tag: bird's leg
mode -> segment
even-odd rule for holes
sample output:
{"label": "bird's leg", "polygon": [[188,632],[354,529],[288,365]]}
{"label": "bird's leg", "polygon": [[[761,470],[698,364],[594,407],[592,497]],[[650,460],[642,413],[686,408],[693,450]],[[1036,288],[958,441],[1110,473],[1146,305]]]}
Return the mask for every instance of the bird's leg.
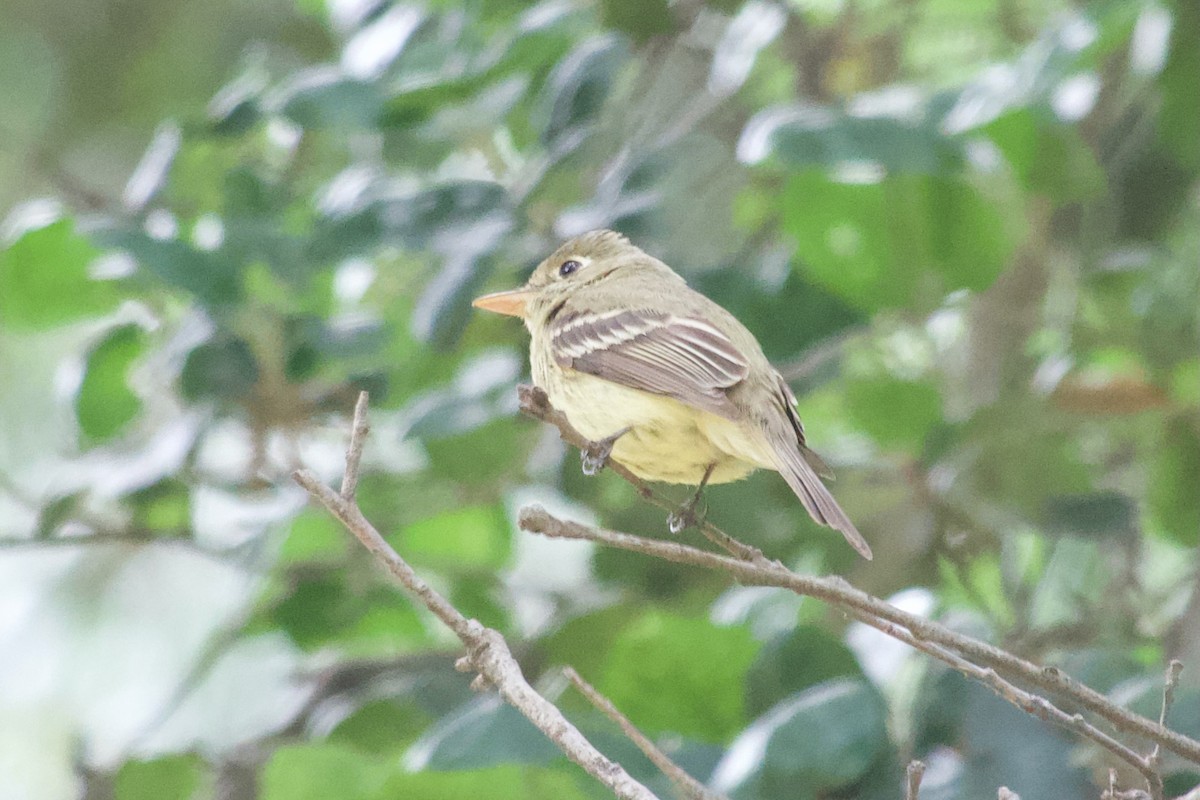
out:
{"label": "bird's leg", "polygon": [[671,532],[677,534],[690,527],[697,527],[704,522],[707,512],[707,507],[706,503],[703,511],[697,514],[696,509],[704,498],[703,491],[715,468],[716,463],[712,463],[706,468],[699,485],[692,497],[678,509],[670,514],[667,521]]}
{"label": "bird's leg", "polygon": [[585,475],[593,476],[599,473],[607,463],[610,457],[616,441],[622,436],[630,431],[631,427],[625,427],[614,434],[598,441],[591,441],[581,451],[582,470]]}

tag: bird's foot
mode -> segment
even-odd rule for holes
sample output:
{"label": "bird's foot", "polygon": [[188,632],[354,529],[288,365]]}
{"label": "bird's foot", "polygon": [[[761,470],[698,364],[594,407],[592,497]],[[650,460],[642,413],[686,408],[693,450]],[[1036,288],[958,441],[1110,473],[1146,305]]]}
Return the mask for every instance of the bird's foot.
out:
{"label": "bird's foot", "polygon": [[597,441],[589,442],[581,451],[581,461],[583,473],[588,476],[594,476],[601,472],[611,456],[614,445],[619,438],[630,430],[627,426],[613,435]]}
{"label": "bird's foot", "polygon": [[668,527],[672,534],[678,534],[689,528],[702,526],[707,516],[708,508],[702,489],[698,491],[678,509],[670,514],[667,519]]}

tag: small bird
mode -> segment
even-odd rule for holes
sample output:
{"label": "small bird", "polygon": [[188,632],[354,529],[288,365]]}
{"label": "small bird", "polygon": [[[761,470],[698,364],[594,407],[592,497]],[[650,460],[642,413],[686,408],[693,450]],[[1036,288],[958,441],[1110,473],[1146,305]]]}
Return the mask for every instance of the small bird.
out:
{"label": "small bird", "polygon": [[669,519],[674,532],[696,522],[694,510],[706,485],[740,480],[759,467],[779,471],[815,521],[838,530],[862,557],[872,559],[871,548],[819,479],[829,469],[807,446],[794,395],[783,378],[769,363],[754,335],[724,308],[692,289],[669,266],[633,245],[624,235],[601,229],[568,240],[536,268],[524,287],[478,297],[473,306],[523,319],[531,335],[532,378],[573,426],[594,444],[583,453],[584,473],[595,474],[610,456],[643,480],[699,486],[694,497]]}

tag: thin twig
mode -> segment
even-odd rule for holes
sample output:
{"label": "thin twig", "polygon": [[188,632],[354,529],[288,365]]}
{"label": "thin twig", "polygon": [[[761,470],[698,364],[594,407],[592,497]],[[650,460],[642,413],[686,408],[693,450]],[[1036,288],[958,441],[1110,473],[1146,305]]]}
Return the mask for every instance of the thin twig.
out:
{"label": "thin twig", "polygon": [[612,702],[578,674],[572,667],[564,667],[563,673],[586,699],[612,721],[620,727],[622,731],[662,773],[670,779],[684,797],[690,800],[727,800],[724,795],[711,791],[676,764],[650,739],[637,728]]}
{"label": "thin twig", "polygon": [[348,502],[354,502],[357,488],[361,460],[369,427],[367,412],[369,397],[368,392],[361,391],[357,399],[355,408],[350,442],[346,454],[346,467],[343,477],[340,494]]}
{"label": "thin twig", "polygon": [[922,647],[918,640],[908,640],[903,636],[895,636],[943,661],[961,673],[982,683],[1005,700],[1026,712],[1043,720],[1062,727],[1096,743],[1140,772],[1152,788],[1157,780],[1161,795],[1161,780],[1138,753],[1090,723],[1080,714],[1068,714],[1043,697],[1023,690],[1000,677],[993,669],[980,667],[937,645],[927,645]]}
{"label": "thin twig", "polygon": [[904,611],[853,587],[838,576],[818,577],[795,573],[776,563],[751,563],[674,542],[656,540],[595,528],[555,518],[539,506],[522,508],[518,522],[522,529],[553,537],[588,540],[672,561],[722,571],[746,585],[776,586],[834,604],[866,622],[868,618],[890,622],[907,630],[914,640],[933,643],[949,649],[972,664],[990,668],[1010,679],[1021,680],[1048,692],[1068,698],[1109,721],[1121,731],[1144,737],[1195,763],[1200,764],[1200,742],[1114,704],[1101,694],[1079,683],[1056,668],[1037,666],[995,646],[951,630],[935,622]]}
{"label": "thin twig", "polygon": [[919,800],[919,794],[920,786],[926,767],[925,762],[918,760],[913,760],[907,765],[906,772],[906,783],[905,800]]}
{"label": "thin twig", "polygon": [[[563,441],[582,450],[592,443],[574,428],[564,414],[553,407],[544,391],[539,387],[528,385],[519,385],[518,390],[520,409],[526,415],[552,425],[557,428]],[[755,563],[770,563],[759,549],[742,543],[705,520],[698,527],[701,533],[712,542],[737,558]],[[617,475],[632,485],[644,499],[660,508],[673,512],[679,505],[657,494],[650,486],[622,465],[610,459],[606,465]]]}
{"label": "thin twig", "polygon": [[[1158,776],[1146,760],[1135,751],[1094,726],[1079,714],[1072,715],[1063,711],[1045,698],[1025,691],[999,676],[994,669],[982,667],[965,659],[946,647],[919,638],[906,628],[857,610],[849,610],[850,614],[860,621],[946,664],[965,676],[985,685],[1001,698],[1028,713],[1046,721],[1060,726],[1096,743],[1143,774],[1152,789]],[[1161,789],[1161,778],[1157,782]]]}
{"label": "thin twig", "polygon": [[[1183,666],[1182,662],[1173,658],[1169,663],[1165,671],[1162,700],[1159,720],[1159,724],[1165,727],[1166,719],[1174,700],[1174,695]],[[1161,759],[1160,745],[1156,743],[1152,752],[1149,757],[1149,762],[1157,766]]]}
{"label": "thin twig", "polygon": [[[610,789],[617,797],[632,800],[658,800],[651,791],[631,777],[620,764],[607,758],[552,704],[529,684],[501,634],[464,615],[422,579],[365,518],[355,503],[326,486],[310,470],[296,470],[292,478],[321,503],[383,563],[409,594],[424,605],[456,634],[469,651],[462,661],[479,673],[475,687],[479,680],[496,687],[502,697],[525,716],[561,749],[565,755]],[[355,414],[353,441],[348,451],[347,472],[357,472],[362,438],[366,430],[366,399],[361,396]],[[358,476],[348,477],[342,484],[352,490]]]}
{"label": "thin twig", "polygon": [[[1142,772],[1146,776],[1151,800],[1163,800],[1164,794],[1164,788],[1160,770],[1161,758],[1161,745],[1156,742],[1151,752],[1144,760],[1147,769]],[[1159,725],[1165,726],[1167,716],[1173,703],[1175,691],[1183,665],[1181,661],[1172,659],[1165,670],[1161,707],[1160,708]]]}

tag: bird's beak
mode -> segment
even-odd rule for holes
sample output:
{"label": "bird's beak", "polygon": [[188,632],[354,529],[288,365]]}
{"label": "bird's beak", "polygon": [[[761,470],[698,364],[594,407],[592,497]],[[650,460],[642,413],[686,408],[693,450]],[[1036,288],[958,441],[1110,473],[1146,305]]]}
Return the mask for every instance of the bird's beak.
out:
{"label": "bird's beak", "polygon": [[534,293],[531,289],[523,288],[493,293],[476,298],[471,304],[475,307],[502,314],[525,318],[527,313],[526,305]]}

